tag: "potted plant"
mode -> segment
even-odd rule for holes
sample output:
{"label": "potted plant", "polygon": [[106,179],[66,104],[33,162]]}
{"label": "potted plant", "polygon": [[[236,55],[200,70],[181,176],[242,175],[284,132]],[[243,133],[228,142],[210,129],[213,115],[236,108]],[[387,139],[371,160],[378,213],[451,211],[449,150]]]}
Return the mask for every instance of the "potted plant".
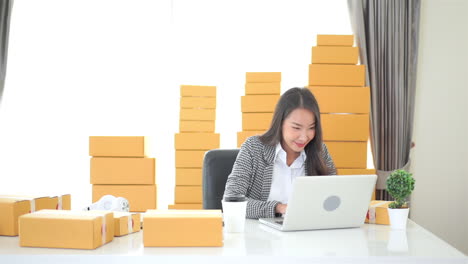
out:
{"label": "potted plant", "polygon": [[390,220],[390,224],[393,229],[406,229],[406,225],[409,211],[409,208],[405,199],[413,192],[415,184],[415,180],[412,176],[412,174],[404,170],[394,170],[387,179],[386,183],[387,191],[395,200],[389,204],[388,208],[388,212]]}

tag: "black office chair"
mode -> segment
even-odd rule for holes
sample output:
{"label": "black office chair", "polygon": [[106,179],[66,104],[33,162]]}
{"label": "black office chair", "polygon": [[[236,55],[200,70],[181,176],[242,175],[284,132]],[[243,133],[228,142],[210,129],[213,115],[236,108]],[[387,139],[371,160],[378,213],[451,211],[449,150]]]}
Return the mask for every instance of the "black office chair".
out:
{"label": "black office chair", "polygon": [[222,209],[221,201],[223,197],[227,178],[231,172],[234,163],[238,155],[239,149],[217,149],[206,152],[204,157],[202,173],[203,209]]}

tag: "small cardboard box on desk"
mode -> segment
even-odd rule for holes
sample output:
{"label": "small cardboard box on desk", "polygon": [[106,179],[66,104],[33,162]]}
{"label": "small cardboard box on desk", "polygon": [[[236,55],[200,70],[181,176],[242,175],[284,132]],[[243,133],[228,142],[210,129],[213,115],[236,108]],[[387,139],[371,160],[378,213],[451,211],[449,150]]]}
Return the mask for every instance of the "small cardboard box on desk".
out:
{"label": "small cardboard box on desk", "polygon": [[370,204],[367,215],[366,216],[365,223],[389,225],[390,223],[387,209],[389,205],[392,201],[391,201],[372,200]]}
{"label": "small cardboard box on desk", "polygon": [[144,247],[219,247],[223,246],[223,223],[221,210],[148,210],[143,217],[143,225],[144,227],[143,236]]}
{"label": "small cardboard box on desk", "polygon": [[139,213],[116,212],[114,212],[114,213],[114,236],[123,236],[131,233],[138,232],[140,231],[141,227],[141,217]]}
{"label": "small cardboard box on desk", "polygon": [[20,246],[29,247],[66,248],[83,249],[94,249],[113,240],[114,236],[114,223],[113,212],[107,211],[79,211],[57,210],[43,210],[24,215],[19,218],[19,234]]}

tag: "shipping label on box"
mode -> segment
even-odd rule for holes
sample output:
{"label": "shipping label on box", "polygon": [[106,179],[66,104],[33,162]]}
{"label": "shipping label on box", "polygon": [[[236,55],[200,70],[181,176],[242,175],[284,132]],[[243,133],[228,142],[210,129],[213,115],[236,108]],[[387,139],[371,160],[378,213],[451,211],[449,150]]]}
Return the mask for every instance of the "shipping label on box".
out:
{"label": "shipping label on box", "polygon": [[143,218],[143,224],[145,229],[143,233],[143,241],[145,247],[218,247],[223,246],[223,238],[222,215],[221,210],[170,210],[168,211],[148,211]]}
{"label": "shipping label on box", "polygon": [[147,155],[149,143],[147,138],[143,136],[89,136],[89,155],[96,157],[144,157]]}
{"label": "shipping label on box", "polygon": [[216,97],[216,86],[206,86],[186,85],[181,85],[180,88],[180,96],[183,97]]}
{"label": "shipping label on box", "polygon": [[365,221],[367,223],[373,224],[377,224],[390,225],[389,220],[388,211],[387,211],[389,204],[393,201],[386,201],[374,200],[372,201],[371,201]]}
{"label": "shipping label on box", "polygon": [[321,64],[309,64],[309,86],[365,86],[365,65],[343,65]]}
{"label": "shipping label on box", "polygon": [[220,134],[216,133],[176,133],[175,136],[175,150],[205,150],[218,149],[220,144]]}
{"label": "shipping label on box", "polygon": [[367,114],[370,112],[370,91],[369,87],[346,87],[324,86],[309,86],[309,88],[314,95],[320,107],[320,113],[344,113]]}
{"label": "shipping label on box", "polygon": [[241,110],[243,113],[268,112],[274,112],[277,103],[280,97],[279,95],[249,95],[245,96],[241,96]]}
{"label": "shipping label on box", "polygon": [[122,197],[126,198],[129,202],[131,212],[144,212],[149,209],[156,209],[157,202],[157,198],[156,185],[93,185],[92,190],[92,198],[93,202],[97,201],[103,196],[109,194],[118,197]]}
{"label": "shipping label on box", "polygon": [[246,72],[246,83],[268,83],[277,82],[277,83],[281,82],[281,72]]}
{"label": "shipping label on box", "polygon": [[90,159],[90,183],[93,184],[155,184],[155,180],[156,162],[155,158],[129,158],[113,157],[109,158],[101,157],[94,157]]}
{"label": "shipping label on box", "polygon": [[114,235],[117,236],[122,236],[136,232],[139,232],[141,228],[141,221],[140,214],[138,213],[116,212],[114,212]]}
{"label": "shipping label on box", "polygon": [[246,83],[245,86],[245,94],[248,95],[280,95],[281,91],[281,83],[279,82],[271,82],[267,83],[263,82],[261,83]]}
{"label": "shipping label on box", "polygon": [[355,65],[358,61],[359,52],[358,47],[331,46],[319,46],[315,47],[312,47],[312,64],[351,64]]}
{"label": "shipping label on box", "polygon": [[354,42],[354,36],[352,35],[317,35],[317,45],[320,46],[353,46]]}

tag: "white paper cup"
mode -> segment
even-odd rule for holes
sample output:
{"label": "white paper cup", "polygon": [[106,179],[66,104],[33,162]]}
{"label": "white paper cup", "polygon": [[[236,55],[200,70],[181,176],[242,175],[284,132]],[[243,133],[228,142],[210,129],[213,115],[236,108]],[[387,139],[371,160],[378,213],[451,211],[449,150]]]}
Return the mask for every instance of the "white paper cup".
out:
{"label": "white paper cup", "polygon": [[240,197],[237,197],[233,199],[233,197],[226,197],[222,201],[224,228],[225,231],[231,233],[239,233],[244,232],[246,214],[246,210],[247,202],[244,196]]}

